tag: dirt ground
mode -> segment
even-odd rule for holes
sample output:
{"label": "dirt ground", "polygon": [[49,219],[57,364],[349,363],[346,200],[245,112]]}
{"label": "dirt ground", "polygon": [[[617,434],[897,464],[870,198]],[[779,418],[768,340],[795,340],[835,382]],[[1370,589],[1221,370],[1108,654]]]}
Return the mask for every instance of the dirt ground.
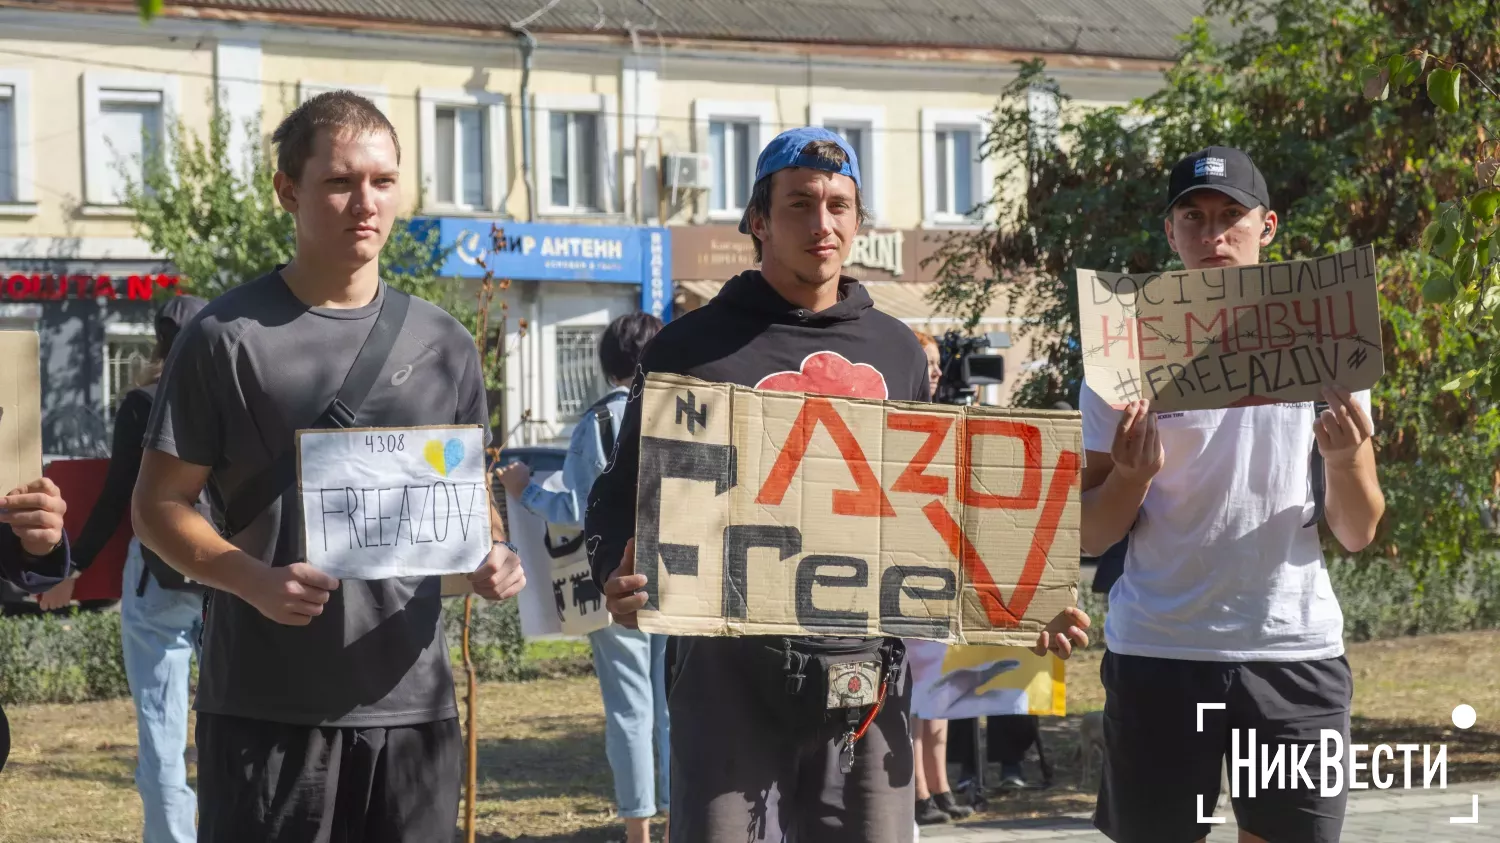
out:
{"label": "dirt ground", "polygon": [[[507,841],[600,843],[623,835],[612,815],[611,777],[603,750],[602,709],[594,677],[578,674],[577,656],[554,672],[554,678],[480,686],[477,837],[488,843]],[[0,779],[0,841],[139,841],[141,813],[132,778],[135,750],[134,714],[128,699],[66,706],[19,706],[8,710],[14,739],[10,761]],[[1500,779],[1500,631],[1357,643],[1348,652],[1356,676],[1355,739],[1366,743],[1447,743],[1450,781]],[[1099,650],[1079,654],[1068,666],[1068,718],[1043,718],[1044,746],[1056,769],[1052,787],[993,797],[988,806],[988,818],[1050,815],[1091,810],[1094,795],[1078,788],[1077,720],[1083,713],[1103,707],[1103,693],[1098,681]],[[1451,710],[1466,702],[1479,712],[1478,724],[1465,731],[1452,727]],[[1040,779],[1034,759],[1028,762],[1028,776]]]}

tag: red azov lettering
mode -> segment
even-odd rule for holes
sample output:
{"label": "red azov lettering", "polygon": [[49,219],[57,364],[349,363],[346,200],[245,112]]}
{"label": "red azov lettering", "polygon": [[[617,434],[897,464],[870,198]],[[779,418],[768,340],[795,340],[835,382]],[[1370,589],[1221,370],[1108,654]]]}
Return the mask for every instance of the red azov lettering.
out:
{"label": "red azov lettering", "polygon": [[[962,506],[984,509],[1033,510],[1040,506],[1041,512],[1018,583],[1007,602],[969,538],[942,501],[949,489],[949,478],[925,473],[941,449],[953,425],[953,416],[913,413],[890,413],[887,417],[887,430],[927,434],[927,438],[891,486],[892,492],[926,494],[938,498],[921,507],[924,514],[961,565],[993,627],[1017,627],[1040,583],[1068,498],[1082,465],[1078,452],[1060,452],[1044,495],[1042,435],[1038,426],[1008,419],[961,419],[956,446],[957,495]],[[807,398],[755,501],[763,505],[780,505],[820,423],[829,433],[855,483],[856,489],[833,491],[834,514],[873,517],[894,517],[896,513],[852,432],[827,398]],[[1020,490],[1014,495],[1000,495],[974,489],[972,467],[975,441],[987,435],[1019,439],[1025,457]]]}

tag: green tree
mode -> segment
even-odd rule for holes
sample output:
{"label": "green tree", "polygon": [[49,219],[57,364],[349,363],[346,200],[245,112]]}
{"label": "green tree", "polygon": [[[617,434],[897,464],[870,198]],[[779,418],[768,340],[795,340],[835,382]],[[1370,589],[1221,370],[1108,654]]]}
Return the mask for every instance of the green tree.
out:
{"label": "green tree", "polygon": [[[1204,145],[1225,144],[1244,148],[1265,171],[1283,227],[1266,258],[1273,260],[1318,256],[1369,242],[1380,256],[1385,376],[1374,391],[1378,456],[1389,508],[1377,543],[1363,554],[1401,560],[1421,585],[1494,540],[1479,511],[1500,487],[1500,411],[1489,397],[1443,390],[1443,384],[1487,363],[1500,338],[1491,322],[1460,320],[1420,296],[1434,259],[1420,250],[1422,233],[1472,177],[1465,127],[1488,124],[1498,109],[1489,98],[1464,100],[1453,115],[1423,98],[1371,102],[1361,96],[1360,68],[1418,45],[1474,66],[1500,51],[1500,28],[1489,3],[1467,0],[1439,4],[1410,0],[1212,0],[1207,13],[1234,19],[1234,35],[1216,41],[1205,19],[1194,23],[1159,92],[1123,107],[1087,110],[1063,101],[1059,126],[1034,125],[1027,95],[1034,85],[1052,85],[1042,61],[1027,62],[998,105],[982,154],[998,163],[1001,189],[994,202],[998,223],[954,238],[933,258],[939,265],[935,303],[969,316],[971,327],[993,296],[1004,295],[1050,365],[1031,374],[1019,391],[1022,404],[1043,407],[1060,398],[1076,401],[1081,375],[1074,271],[1081,268],[1134,272],[1179,267],[1162,232],[1166,175],[1173,162]],[[1428,32],[1444,32],[1441,43],[1425,41]]]}

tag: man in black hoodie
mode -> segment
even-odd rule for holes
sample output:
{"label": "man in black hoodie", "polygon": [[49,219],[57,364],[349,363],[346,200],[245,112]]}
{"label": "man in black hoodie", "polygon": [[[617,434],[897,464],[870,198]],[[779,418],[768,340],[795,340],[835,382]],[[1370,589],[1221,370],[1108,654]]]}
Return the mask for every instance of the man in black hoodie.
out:
{"label": "man in black hoodie", "polygon": [[[825,843],[907,843],[913,838],[913,758],[908,724],[909,686],[900,639],[746,637],[735,638],[677,637],[669,703],[673,739],[671,840],[695,843],[792,840]],[[708,305],[666,326],[646,350],[627,407],[613,461],[592,488],[585,525],[592,568],[616,621],[631,627],[644,601],[645,576],[634,573],[634,536],[641,419],[640,395],[646,372],[682,374],[713,382],[854,398],[920,401],[929,399],[926,356],[905,324],[875,309],[866,289],[840,272],[863,218],[857,157],[846,141],[826,129],[798,128],[780,134],[760,153],[754,188],[740,230],[752,237],[762,269],[734,276]],[[851,721],[862,721],[869,708],[827,710],[820,672],[828,661],[876,661],[895,682],[861,739],[851,740]],[[1060,634],[1038,642],[1065,656],[1088,622],[1081,614],[1063,621]]]}

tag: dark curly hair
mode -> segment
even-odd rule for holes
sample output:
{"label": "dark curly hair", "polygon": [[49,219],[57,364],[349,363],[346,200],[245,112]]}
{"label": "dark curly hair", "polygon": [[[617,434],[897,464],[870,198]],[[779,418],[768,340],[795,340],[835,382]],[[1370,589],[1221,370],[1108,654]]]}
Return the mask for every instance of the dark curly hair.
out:
{"label": "dark curly hair", "polygon": [[634,375],[639,361],[647,345],[663,326],[663,322],[652,314],[639,311],[624,315],[614,320],[606,329],[599,343],[599,355],[602,368],[608,377],[616,381],[630,380]]}

